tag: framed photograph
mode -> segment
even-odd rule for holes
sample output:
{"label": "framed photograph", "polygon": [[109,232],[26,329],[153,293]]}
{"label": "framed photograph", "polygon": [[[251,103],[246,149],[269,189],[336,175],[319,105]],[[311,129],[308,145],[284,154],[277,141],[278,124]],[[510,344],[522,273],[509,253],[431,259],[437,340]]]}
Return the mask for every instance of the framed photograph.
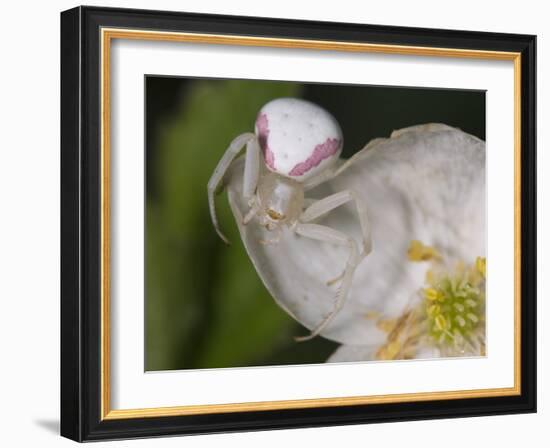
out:
{"label": "framed photograph", "polygon": [[536,412],[536,321],[535,36],[88,7],[79,7],[61,13],[61,274],[61,434],[78,441]]}

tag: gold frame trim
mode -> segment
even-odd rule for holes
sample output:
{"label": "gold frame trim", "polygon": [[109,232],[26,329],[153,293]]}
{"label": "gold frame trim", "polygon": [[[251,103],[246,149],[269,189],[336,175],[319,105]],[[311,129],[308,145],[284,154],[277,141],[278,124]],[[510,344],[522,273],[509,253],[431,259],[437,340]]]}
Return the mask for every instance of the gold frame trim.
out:
{"label": "gold frame trim", "polygon": [[[101,420],[191,415],[251,411],[292,409],[420,401],[508,396],[521,395],[521,345],[520,340],[521,332],[520,309],[521,301],[521,156],[521,53],[445,48],[295,39],[149,31],[129,29],[101,28],[101,229],[101,397],[100,414]],[[514,255],[515,288],[514,295],[514,387],[505,388],[382,395],[254,402],[207,405],[196,405],[115,410],[110,408],[111,391],[110,386],[111,371],[110,365],[110,123],[110,51],[112,39],[123,39],[264,47],[306,49],[330,51],[360,52],[439,57],[449,57],[514,61],[514,176]]]}

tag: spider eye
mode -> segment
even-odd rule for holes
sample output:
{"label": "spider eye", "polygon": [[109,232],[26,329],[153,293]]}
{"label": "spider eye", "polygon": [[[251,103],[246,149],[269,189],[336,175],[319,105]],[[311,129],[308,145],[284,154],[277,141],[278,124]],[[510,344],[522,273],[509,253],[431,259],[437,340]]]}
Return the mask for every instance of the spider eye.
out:
{"label": "spider eye", "polygon": [[268,209],[267,212],[268,215],[271,219],[276,220],[280,220],[284,219],[285,215],[278,212],[274,210],[270,209]]}

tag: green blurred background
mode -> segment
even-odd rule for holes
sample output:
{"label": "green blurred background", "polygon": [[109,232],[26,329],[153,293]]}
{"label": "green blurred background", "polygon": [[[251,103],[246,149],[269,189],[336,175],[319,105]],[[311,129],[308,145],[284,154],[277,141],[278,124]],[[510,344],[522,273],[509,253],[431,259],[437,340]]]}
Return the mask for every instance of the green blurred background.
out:
{"label": "green blurred background", "polygon": [[278,307],[265,289],[244,250],[224,194],[218,197],[219,217],[224,230],[233,244],[227,247],[218,237],[211,224],[207,204],[206,185],[211,174],[230,141],[240,133],[253,130],[256,115],[261,106],[272,99],[287,96],[306,98],[322,106],[335,116],[343,129],[345,142],[343,157],[349,157],[373,138],[388,136],[393,130],[421,123],[438,122],[450,124],[485,140],[485,92],[456,90],[310,84],[265,81],[193,79],[146,76],[146,273],[145,371],[314,363],[323,363],[338,345],[321,337],[297,344],[292,337],[309,333]]}

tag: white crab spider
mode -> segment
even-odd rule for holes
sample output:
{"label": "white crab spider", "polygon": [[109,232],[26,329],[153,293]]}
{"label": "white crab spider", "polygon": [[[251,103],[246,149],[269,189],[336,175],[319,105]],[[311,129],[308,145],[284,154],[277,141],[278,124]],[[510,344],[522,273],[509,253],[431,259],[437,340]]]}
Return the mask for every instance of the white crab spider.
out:
{"label": "white crab spider", "polygon": [[[257,116],[254,133],[244,133],[234,139],[219,162],[208,184],[208,196],[210,212],[215,229],[221,238],[228,244],[227,239],[220,230],[216,214],[214,197],[230,165],[246,144],[246,150],[243,181],[243,196],[251,208],[242,221],[244,225],[255,219],[269,230],[279,232],[282,226],[286,226],[298,235],[338,245],[346,246],[349,250],[349,257],[342,274],[326,284],[342,281],[335,298],[333,310],[312,330],[310,335],[295,339],[306,340],[315,337],[324,329],[344,305],[356,268],[363,258],[369,254],[372,246],[369,223],[365,205],[352,190],[345,190],[316,201],[305,199],[304,193],[323,182],[337,176],[353,162],[353,158],[338,164],[343,145],[342,131],[334,117],[321,107],[305,100],[290,98],[280,98],[263,105]],[[336,229],[313,223],[319,218],[336,208],[350,201],[355,203],[363,240],[361,252],[353,238]],[[265,241],[266,244],[277,244],[277,235],[273,240]]]}

